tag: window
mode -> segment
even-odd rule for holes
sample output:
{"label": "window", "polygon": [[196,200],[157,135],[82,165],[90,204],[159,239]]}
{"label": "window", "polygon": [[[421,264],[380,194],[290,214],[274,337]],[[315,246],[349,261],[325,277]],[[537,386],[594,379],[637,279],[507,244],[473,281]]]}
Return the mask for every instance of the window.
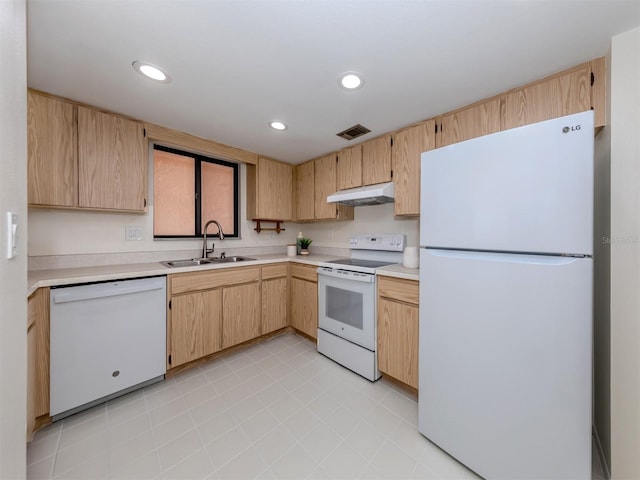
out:
{"label": "window", "polygon": [[193,238],[202,236],[204,227],[207,221],[214,219],[221,224],[225,237],[239,237],[238,209],[239,170],[236,164],[166,147],[155,145],[153,155],[154,211],[154,238]]}

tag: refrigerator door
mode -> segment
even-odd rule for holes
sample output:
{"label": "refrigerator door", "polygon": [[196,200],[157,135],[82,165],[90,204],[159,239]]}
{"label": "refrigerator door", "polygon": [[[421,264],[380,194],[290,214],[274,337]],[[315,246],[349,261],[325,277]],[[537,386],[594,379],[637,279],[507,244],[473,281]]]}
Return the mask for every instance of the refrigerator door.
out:
{"label": "refrigerator door", "polygon": [[421,168],[421,208],[420,245],[428,247],[512,252],[592,254],[593,184],[594,157],[593,148],[593,112],[590,111],[496,133],[423,153]]}
{"label": "refrigerator door", "polygon": [[588,258],[570,258],[421,249],[419,383],[419,430],[433,442],[486,479],[591,479],[592,260]]}

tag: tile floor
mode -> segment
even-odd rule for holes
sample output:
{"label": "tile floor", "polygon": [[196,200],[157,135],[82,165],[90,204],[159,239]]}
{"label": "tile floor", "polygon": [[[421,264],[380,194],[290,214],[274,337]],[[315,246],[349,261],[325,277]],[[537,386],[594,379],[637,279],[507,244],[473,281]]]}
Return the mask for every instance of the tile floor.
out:
{"label": "tile floor", "polygon": [[180,375],[67,418],[40,430],[28,448],[27,479],[129,479],[370,478],[449,478],[464,479],[479,478],[417,433],[417,403],[414,397],[384,380],[371,383],[318,354],[313,343],[294,334],[284,334]]}

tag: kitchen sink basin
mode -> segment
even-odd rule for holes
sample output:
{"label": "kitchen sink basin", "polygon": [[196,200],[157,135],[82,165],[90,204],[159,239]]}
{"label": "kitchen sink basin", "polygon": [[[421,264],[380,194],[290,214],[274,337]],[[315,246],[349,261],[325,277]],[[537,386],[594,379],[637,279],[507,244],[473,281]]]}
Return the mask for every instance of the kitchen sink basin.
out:
{"label": "kitchen sink basin", "polygon": [[257,260],[254,258],[245,257],[241,256],[231,256],[227,257],[221,257],[208,259],[210,260],[214,263],[228,263],[239,262]]}
{"label": "kitchen sink basin", "polygon": [[247,261],[256,260],[252,258],[240,256],[231,256],[227,257],[198,258],[196,258],[181,260],[159,262],[166,267],[175,268],[193,266],[213,264],[222,263],[230,263]]}

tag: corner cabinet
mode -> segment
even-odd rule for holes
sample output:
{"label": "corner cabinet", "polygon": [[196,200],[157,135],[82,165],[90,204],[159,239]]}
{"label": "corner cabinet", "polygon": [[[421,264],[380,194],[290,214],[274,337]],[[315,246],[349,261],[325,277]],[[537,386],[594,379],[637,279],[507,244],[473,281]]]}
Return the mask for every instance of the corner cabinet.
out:
{"label": "corner cabinet", "polygon": [[262,157],[258,157],[257,165],[247,164],[247,218],[251,220],[257,219],[270,220],[292,220],[293,196],[292,192],[293,178],[293,165]]}
{"label": "corner cabinet", "polygon": [[318,302],[317,267],[298,263],[290,263],[291,280],[290,284],[291,290],[291,303],[290,307],[291,313],[290,322],[292,327],[312,338],[317,339],[318,313]]}
{"label": "corner cabinet", "polygon": [[398,132],[393,135],[392,160],[394,188],[394,212],[396,216],[415,216],[420,214],[420,175],[421,153],[435,148],[435,120],[432,119],[417,125]]}
{"label": "corner cabinet", "polygon": [[378,291],[377,318],[378,338],[377,342],[378,354],[378,367],[380,371],[418,390],[419,312],[419,283],[416,281],[378,276]]}
{"label": "corner cabinet", "polygon": [[140,212],[146,211],[147,199],[148,149],[142,123],[106,113],[43,94],[28,91],[28,203],[33,206]]}

